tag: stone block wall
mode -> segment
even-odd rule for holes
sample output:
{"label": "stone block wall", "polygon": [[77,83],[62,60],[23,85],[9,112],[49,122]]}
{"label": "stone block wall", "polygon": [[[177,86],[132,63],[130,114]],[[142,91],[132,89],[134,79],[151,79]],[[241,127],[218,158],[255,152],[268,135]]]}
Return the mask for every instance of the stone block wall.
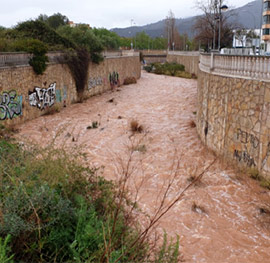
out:
{"label": "stone block wall", "polygon": [[243,166],[257,169],[266,177],[270,178],[270,86],[270,82],[249,79],[220,76],[200,71],[198,78],[198,100],[197,123],[197,128],[199,135],[204,143],[211,149],[218,154],[225,156],[230,159],[234,159],[238,164]]}
{"label": "stone block wall", "polygon": [[134,77],[137,79],[139,79],[141,75],[141,67],[140,60],[138,56],[125,56],[123,57],[116,57],[106,58],[103,62],[98,65],[91,63],[89,67],[88,82],[85,94],[86,98],[87,97],[102,93],[112,88],[111,87],[110,81],[118,82],[120,86],[123,84],[125,78],[130,77]]}
{"label": "stone block wall", "polygon": [[[54,108],[61,111],[61,108],[77,101],[76,85],[71,73],[67,65],[57,64],[50,63],[43,75],[36,75],[30,66],[16,66],[0,68],[0,124],[7,126],[11,124],[18,124],[36,118],[49,112]],[[94,95],[103,93],[111,88],[110,81],[110,75],[115,77],[118,76],[118,84],[123,84],[124,78],[133,76],[138,79],[141,73],[141,66],[138,56],[120,56],[122,57],[107,58],[98,65],[91,63],[89,66],[88,81],[84,96],[87,98]]]}
{"label": "stone block wall", "polygon": [[50,64],[43,75],[36,75],[30,66],[24,66],[0,68],[0,124],[6,125],[22,123],[28,120],[33,119],[42,115],[49,111],[54,106],[60,107],[64,104],[69,105],[77,100],[77,96],[75,84],[69,69],[66,65],[56,64]]}
{"label": "stone block wall", "polygon": [[175,62],[176,63],[181,64],[185,66],[185,71],[186,71],[192,74],[198,75],[198,71],[199,67],[198,68],[199,62],[199,52],[181,52],[175,51],[177,52],[170,51],[172,52],[168,52],[167,58],[167,62],[171,63]]}

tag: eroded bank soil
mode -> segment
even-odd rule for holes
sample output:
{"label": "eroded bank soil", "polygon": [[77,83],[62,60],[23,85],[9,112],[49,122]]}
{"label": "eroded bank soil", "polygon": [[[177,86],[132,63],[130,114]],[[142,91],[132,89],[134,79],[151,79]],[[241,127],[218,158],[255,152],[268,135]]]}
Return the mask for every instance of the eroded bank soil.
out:
{"label": "eroded bank soil", "polygon": [[[56,137],[56,144],[69,147],[78,146],[86,153],[89,164],[99,167],[104,166],[104,176],[109,179],[116,179],[121,162],[125,163],[128,156],[133,151],[134,166],[138,169],[132,174],[131,183],[132,191],[138,187],[143,177],[144,182],[139,191],[139,202],[142,209],[151,215],[155,210],[161,197],[163,188],[172,176],[176,176],[166,201],[172,200],[193,178],[191,177],[201,173],[216,157],[207,151],[200,141],[191,121],[196,119],[196,81],[144,73],[136,85],[124,86],[113,92],[109,92],[100,96],[93,97],[81,104],[75,104],[54,115],[41,117],[19,126],[20,132],[17,136],[22,140],[35,141],[43,147]],[[268,208],[270,203],[270,192],[258,187],[257,183],[246,177],[236,174],[233,169],[217,161],[203,177],[201,181],[186,192],[184,198],[173,207],[161,221],[158,227],[161,233],[164,228],[170,236],[180,235],[181,250],[185,262],[205,262],[209,263],[238,262],[270,262],[270,215],[260,212],[261,207]],[[132,119],[136,119],[144,128],[144,133],[132,135],[129,124]],[[90,129],[92,122],[98,122],[98,128]]]}

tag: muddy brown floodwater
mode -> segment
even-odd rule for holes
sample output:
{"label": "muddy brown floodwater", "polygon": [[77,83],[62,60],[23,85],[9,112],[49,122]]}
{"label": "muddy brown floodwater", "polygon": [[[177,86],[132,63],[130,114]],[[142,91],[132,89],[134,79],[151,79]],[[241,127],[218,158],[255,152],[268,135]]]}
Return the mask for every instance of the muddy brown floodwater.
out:
{"label": "muddy brown floodwater", "polygon": [[[70,147],[77,145],[86,153],[89,164],[99,167],[104,166],[103,175],[109,179],[113,179],[117,176],[120,159],[127,159],[129,149],[133,147],[133,159],[138,169],[133,173],[131,186],[137,186],[143,177],[145,180],[139,192],[139,202],[142,209],[151,215],[157,207],[163,187],[175,173],[176,161],[180,161],[177,174],[168,196],[169,201],[188,184],[192,175],[200,174],[216,157],[204,147],[191,123],[196,117],[196,80],[191,80],[143,73],[137,84],[121,87],[116,91],[93,97],[81,104],[75,104],[54,115],[41,117],[19,126],[20,131],[18,135],[19,140],[35,141],[43,147],[57,135],[56,144]],[[261,213],[260,208],[269,208],[270,200],[269,191],[263,189],[254,181],[243,175],[238,175],[232,168],[218,160],[204,175],[200,182],[186,192],[183,199],[179,202],[163,217],[158,226],[158,231],[165,229],[168,234],[174,238],[176,234],[180,236],[180,248],[185,262],[205,262],[209,263],[238,262],[270,262],[270,215],[266,213]],[[144,127],[145,135],[139,134],[132,135],[129,124],[132,119],[136,119]],[[94,121],[101,123],[97,129],[86,129]]]}

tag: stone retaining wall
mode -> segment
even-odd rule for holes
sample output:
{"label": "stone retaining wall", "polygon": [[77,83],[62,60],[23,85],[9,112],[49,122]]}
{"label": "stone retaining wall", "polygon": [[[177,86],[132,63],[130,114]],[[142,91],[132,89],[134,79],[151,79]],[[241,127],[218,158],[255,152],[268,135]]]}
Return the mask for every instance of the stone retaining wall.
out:
{"label": "stone retaining wall", "polygon": [[181,64],[185,66],[185,71],[186,71],[192,74],[198,75],[199,56],[199,52],[187,52],[173,51],[169,51],[167,57],[167,62],[171,63],[175,62],[179,64]]}
{"label": "stone retaining wall", "polygon": [[[43,75],[39,76],[35,74],[30,66],[18,66],[0,68],[0,124],[6,125],[22,123],[45,114],[53,109],[60,110],[61,108],[77,101],[77,95],[75,82],[67,65],[59,64],[49,64]],[[90,63],[89,70],[88,81],[85,94],[86,98],[94,95],[103,93],[111,88],[110,80],[118,78],[117,84],[121,85],[126,77],[131,77],[140,78],[141,70],[140,60],[138,55],[134,56],[125,56],[105,58],[103,62],[98,65]]]}
{"label": "stone retaining wall", "polygon": [[230,159],[236,160],[238,164],[257,169],[266,177],[270,178],[270,86],[270,82],[253,79],[248,79],[222,76],[200,71],[198,78],[198,98],[197,129],[200,137],[207,146],[218,154],[225,156]]}

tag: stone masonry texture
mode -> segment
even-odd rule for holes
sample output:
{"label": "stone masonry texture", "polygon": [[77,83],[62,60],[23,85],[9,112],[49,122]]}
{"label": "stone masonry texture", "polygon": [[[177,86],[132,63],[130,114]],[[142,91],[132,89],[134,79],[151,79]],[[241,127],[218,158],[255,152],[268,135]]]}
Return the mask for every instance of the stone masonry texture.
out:
{"label": "stone masonry texture", "polygon": [[[49,112],[54,106],[58,110],[73,103],[77,102],[77,95],[75,82],[67,65],[61,64],[49,64],[43,75],[36,75],[30,66],[23,66],[0,68],[0,124],[7,126],[14,124],[18,124],[36,118]],[[111,88],[110,80],[118,80],[117,85],[123,84],[125,78],[130,77],[140,78],[141,72],[141,67],[139,57],[133,56],[124,56],[122,57],[106,58],[98,65],[90,63],[89,68],[87,84],[85,90],[84,97],[87,98],[94,95],[103,93]]]}
{"label": "stone masonry texture", "polygon": [[230,159],[234,160],[240,165],[258,170],[266,177],[270,178],[270,83],[256,80],[233,78],[215,75],[199,71],[198,80],[198,100],[197,123],[197,129],[200,137],[205,144],[213,151]]}

